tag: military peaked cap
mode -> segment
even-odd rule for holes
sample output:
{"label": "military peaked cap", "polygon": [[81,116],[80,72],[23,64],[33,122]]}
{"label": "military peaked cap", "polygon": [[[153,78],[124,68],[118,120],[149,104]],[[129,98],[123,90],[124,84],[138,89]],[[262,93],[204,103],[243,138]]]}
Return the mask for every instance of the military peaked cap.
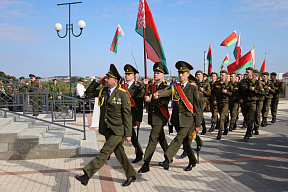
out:
{"label": "military peaked cap", "polygon": [[233,72],[228,73],[231,75],[233,74],[237,75],[235,74],[237,73]]}
{"label": "military peaked cap", "polygon": [[259,74],[259,71],[257,69],[253,69],[253,73]]}
{"label": "military peaked cap", "polygon": [[203,71],[201,70],[197,70],[195,74],[199,73],[203,74]]}
{"label": "military peaked cap", "polygon": [[114,64],[110,64],[110,68],[107,74],[106,75],[108,76],[116,79],[119,80],[122,78]]}
{"label": "military peaked cap", "polygon": [[264,72],[263,75],[265,75],[269,76],[269,73],[268,72]]}
{"label": "military peaked cap", "polygon": [[53,77],[52,81],[56,81],[58,79],[54,78]]}
{"label": "military peaked cap", "polygon": [[35,77],[37,77],[33,74],[29,74],[29,76],[30,78]]}
{"label": "military peaked cap", "polygon": [[178,61],[175,65],[175,66],[178,70],[178,72],[186,72],[184,71],[188,72],[189,72],[189,71],[194,69],[190,64],[184,61]]}
{"label": "military peaked cap", "polygon": [[124,67],[125,74],[129,74],[134,73],[135,74],[140,72],[131,65],[130,64],[126,64]]}
{"label": "military peaked cap", "polygon": [[79,81],[84,82],[83,78],[79,78],[78,82]]}
{"label": "military peaked cap", "polygon": [[221,70],[223,71],[220,71],[220,73],[224,73],[228,74],[229,73],[225,70]]}
{"label": "military peaked cap", "polygon": [[246,70],[250,70],[253,71],[253,68],[252,67],[248,67],[247,69],[246,67]]}
{"label": "military peaked cap", "polygon": [[213,72],[209,75],[212,76],[214,73],[217,77],[219,75],[215,72]]}
{"label": "military peaked cap", "polygon": [[209,77],[208,76],[206,73],[203,73],[204,78],[205,77]]}
{"label": "military peaked cap", "polygon": [[22,76],[19,78],[21,80],[26,78]]}
{"label": "military peaked cap", "polygon": [[161,62],[157,62],[153,65],[153,69],[154,73],[156,71],[162,72],[160,73],[168,74],[168,73],[164,68],[164,67]]}
{"label": "military peaked cap", "polygon": [[42,78],[38,76],[37,78],[36,76],[36,79],[40,79]]}
{"label": "military peaked cap", "polygon": [[272,72],[272,73],[269,74],[272,75],[277,76],[276,72]]}

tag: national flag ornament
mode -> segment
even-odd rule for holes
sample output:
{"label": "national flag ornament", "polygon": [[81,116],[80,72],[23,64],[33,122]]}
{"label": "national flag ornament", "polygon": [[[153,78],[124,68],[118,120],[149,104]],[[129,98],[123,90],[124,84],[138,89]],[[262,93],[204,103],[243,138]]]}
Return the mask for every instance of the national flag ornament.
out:
{"label": "national flag ornament", "polygon": [[241,34],[239,34],[236,45],[235,44],[235,48],[233,52],[234,54],[234,56],[236,60],[236,65],[238,65],[240,60],[240,58],[242,55],[241,51],[242,52],[240,45],[241,44],[240,35]]}
{"label": "national flag ornament", "polygon": [[210,76],[212,72],[212,57],[211,48],[211,44],[210,44],[207,56],[208,64],[208,76]]}
{"label": "national flag ornament", "polygon": [[136,26],[135,31],[144,38],[144,29],[145,31],[145,44],[147,56],[148,59],[155,63],[157,62],[161,62],[167,74],[169,73],[166,62],[166,59],[162,45],[156,26],[151,12],[146,0],[139,0],[139,6],[138,10]]}
{"label": "national flag ornament", "polygon": [[226,38],[220,45],[220,46],[224,46],[228,47],[237,42],[237,35],[236,30]]}
{"label": "national flag ornament", "polygon": [[117,53],[118,41],[119,38],[125,35],[120,25],[118,24],[114,38],[111,45],[110,50],[116,54]]}
{"label": "national flag ornament", "polygon": [[228,73],[229,72],[234,72],[239,71],[246,68],[251,65],[252,65],[252,52],[254,51],[254,47],[253,49],[240,58],[239,63],[240,64],[236,64],[236,61],[233,63],[227,66]]}
{"label": "national flag ornament", "polygon": [[227,54],[222,63],[218,72],[218,77],[220,74],[220,73],[223,69],[224,65],[229,64],[229,58],[228,54]]}
{"label": "national flag ornament", "polygon": [[259,76],[262,76],[263,73],[266,72],[266,55],[265,53],[265,58],[261,67],[259,74]]}

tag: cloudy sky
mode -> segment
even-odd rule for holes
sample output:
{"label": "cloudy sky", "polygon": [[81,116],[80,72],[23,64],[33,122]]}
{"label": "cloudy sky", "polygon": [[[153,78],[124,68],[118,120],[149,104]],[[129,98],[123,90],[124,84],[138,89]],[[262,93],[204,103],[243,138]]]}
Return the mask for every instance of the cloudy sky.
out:
{"label": "cloudy sky", "polygon": [[[153,15],[160,36],[167,60],[168,68],[172,75],[176,75],[175,63],[179,60],[184,60],[193,65],[195,69],[203,69],[204,51],[208,51],[209,44],[212,44],[213,71],[217,71],[227,53],[231,63],[235,61],[232,53],[234,46],[228,48],[219,46],[222,41],[235,30],[241,34],[241,45],[243,53],[249,52],[255,44],[256,60],[256,68],[260,69],[267,50],[267,71],[288,72],[287,63],[288,0],[282,0],[179,0],[147,0]],[[68,75],[68,37],[60,40],[54,29],[54,24],[60,22],[64,29],[59,33],[64,36],[65,26],[68,22],[68,6],[57,6],[58,3],[64,3],[68,1],[52,0],[0,0],[0,70],[10,75],[28,77],[29,72],[44,77],[62,75]],[[143,60],[143,40],[135,31],[136,18],[138,9],[139,0],[107,0],[103,1],[83,0],[81,4],[71,5],[71,21],[74,25],[74,33],[78,34],[80,30],[77,26],[78,20],[84,20],[86,25],[80,38],[72,37],[71,41],[72,47],[72,74],[81,76],[94,75],[100,76],[107,72],[110,63],[114,63],[123,75],[123,66],[128,63],[135,65],[127,40],[130,44],[136,60],[137,66],[142,76],[144,71]],[[118,53],[114,54],[109,49],[118,24],[120,24],[126,36],[119,39],[118,46]],[[152,62],[148,60],[148,75],[152,75]]]}

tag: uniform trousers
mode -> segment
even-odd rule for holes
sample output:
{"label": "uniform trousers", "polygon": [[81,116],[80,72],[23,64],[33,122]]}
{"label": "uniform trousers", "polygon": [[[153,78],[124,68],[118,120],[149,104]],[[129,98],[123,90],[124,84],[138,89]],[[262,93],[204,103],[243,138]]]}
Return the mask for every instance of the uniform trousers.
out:
{"label": "uniform trousers", "polygon": [[269,98],[265,98],[263,105],[262,112],[262,116],[263,118],[267,118],[269,112],[269,108],[271,104],[271,100],[273,99]]}
{"label": "uniform trousers", "polygon": [[252,128],[254,123],[256,107],[256,101],[250,101],[242,103],[241,108],[243,115],[245,115],[245,119],[244,117],[246,123],[248,127]]}
{"label": "uniform trousers", "polygon": [[223,132],[225,125],[224,127],[227,116],[228,118],[229,110],[229,103],[217,102],[217,105],[218,111],[220,115],[220,125],[219,130],[220,128]]}
{"label": "uniform trousers", "polygon": [[256,109],[255,118],[254,127],[259,127],[261,122],[261,113],[263,106],[263,104],[264,100],[257,100],[256,103]]}
{"label": "uniform trousers", "polygon": [[279,98],[272,98],[271,103],[271,112],[272,116],[276,116],[277,114],[278,105],[279,101]]}
{"label": "uniform trousers", "polygon": [[131,142],[135,149],[135,153],[137,158],[142,158],[143,154],[142,148],[137,138],[136,132],[134,128],[132,128],[132,133]]}

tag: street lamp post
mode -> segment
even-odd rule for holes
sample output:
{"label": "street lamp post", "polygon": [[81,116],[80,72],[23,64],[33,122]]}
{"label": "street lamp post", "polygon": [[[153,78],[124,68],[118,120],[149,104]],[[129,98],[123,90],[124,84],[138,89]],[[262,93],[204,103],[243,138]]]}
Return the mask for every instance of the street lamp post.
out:
{"label": "street lamp post", "polygon": [[82,31],[86,24],[83,20],[78,21],[78,24],[77,24],[80,29],[80,31],[79,35],[75,35],[73,32],[73,24],[70,23],[70,8],[71,4],[76,4],[81,3],[83,2],[73,2],[69,3],[57,4],[57,6],[62,5],[69,5],[69,24],[66,24],[66,34],[64,36],[60,36],[59,32],[62,30],[62,25],[60,23],[56,23],[54,27],[57,32],[57,35],[61,38],[65,38],[67,35],[68,32],[69,42],[69,71],[70,85],[70,89],[69,96],[72,96],[71,87],[72,87],[71,84],[71,30],[73,35],[73,36],[78,37],[82,34]]}

